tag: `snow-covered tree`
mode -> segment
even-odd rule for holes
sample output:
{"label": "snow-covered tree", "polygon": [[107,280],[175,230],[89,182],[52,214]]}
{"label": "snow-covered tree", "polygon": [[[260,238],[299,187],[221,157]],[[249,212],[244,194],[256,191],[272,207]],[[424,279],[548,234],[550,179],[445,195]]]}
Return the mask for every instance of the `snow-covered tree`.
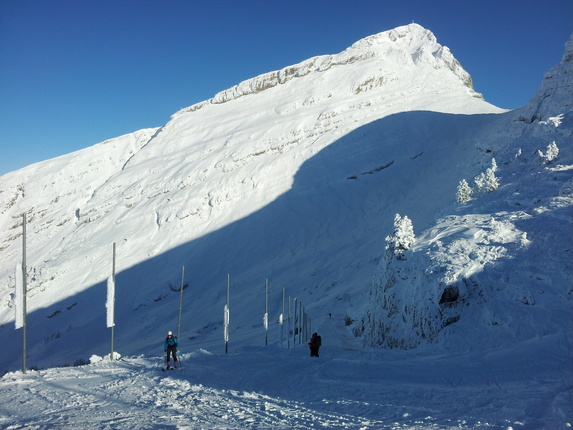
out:
{"label": "snow-covered tree", "polygon": [[362,322],[362,332],[366,345],[388,348],[414,349],[423,341],[430,342],[443,327],[442,315],[448,313],[440,308],[439,298],[441,287],[435,280],[435,272],[426,270],[430,264],[430,254],[425,252],[415,252],[411,248],[414,242],[413,225],[407,217],[402,218],[397,214],[395,218],[395,235],[387,237],[388,245],[373,277],[368,304]]}
{"label": "snow-covered tree", "polygon": [[521,157],[522,153],[522,149],[520,147],[515,155],[516,160],[517,159]]}
{"label": "snow-covered tree", "polygon": [[547,149],[545,154],[540,150],[537,152],[540,158],[546,163],[550,163],[556,159],[557,159],[559,152],[559,150],[554,140],[553,142],[548,145]]}
{"label": "snow-covered tree", "polygon": [[415,240],[413,225],[410,219],[406,216],[402,217],[398,214],[396,214],[394,220],[394,235],[386,237],[387,244],[386,249],[398,256],[407,250],[411,248]]}
{"label": "snow-covered tree", "polygon": [[475,187],[478,192],[482,192],[485,191],[486,187],[485,183],[486,183],[485,173],[482,172],[477,176],[474,179],[474,181]]}
{"label": "snow-covered tree", "polygon": [[547,162],[551,162],[557,158],[559,153],[559,150],[554,140],[553,142],[548,145],[547,150],[545,156]]}
{"label": "snow-covered tree", "polygon": [[464,203],[470,200],[471,198],[472,189],[471,188],[465,179],[462,179],[459,184],[457,190],[457,202],[460,203]]}
{"label": "snow-covered tree", "polygon": [[492,159],[492,167],[487,169],[487,170],[474,178],[474,182],[476,186],[477,192],[491,192],[499,188],[499,179],[495,176],[495,172],[498,168],[495,159]]}
{"label": "snow-covered tree", "polygon": [[487,192],[491,192],[498,189],[499,187],[499,181],[497,177],[495,175],[493,168],[488,168],[485,173],[486,183],[486,190]]}

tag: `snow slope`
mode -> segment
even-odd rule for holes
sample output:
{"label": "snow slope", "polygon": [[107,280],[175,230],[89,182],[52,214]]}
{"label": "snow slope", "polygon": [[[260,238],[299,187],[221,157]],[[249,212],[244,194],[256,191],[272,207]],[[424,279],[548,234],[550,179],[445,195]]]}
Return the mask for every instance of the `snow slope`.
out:
{"label": "snow slope", "polygon": [[[0,385],[0,397],[17,401],[1,410],[3,426],[150,428],[169,422],[174,427],[292,427],[347,428],[562,428],[572,422],[571,316],[571,216],[572,182],[571,41],[560,64],[547,73],[538,93],[526,107],[505,114],[473,91],[469,75],[429,31],[414,23],[361,40],[340,54],[318,57],[247,81],[175,114],[165,126],[128,135],[0,177],[0,338],[4,344],[20,345],[21,331],[14,331],[14,269],[21,259],[21,213],[28,214],[28,365],[42,367],[79,363],[109,352],[109,332],[105,323],[106,281],[111,271],[111,243],[118,244],[115,346],[125,358],[119,362],[5,375]],[[287,297],[299,299],[326,343],[320,360],[305,359],[305,348],[280,348],[278,323],[284,287]],[[187,368],[172,375],[156,374],[164,333],[176,325],[182,265],[187,276],[180,338]],[[385,246],[396,212],[412,219],[417,241],[403,260],[386,259]],[[496,159],[499,189],[488,193],[474,193],[469,203],[456,203],[456,188],[461,179],[471,180],[491,166]],[[230,355],[224,355],[223,319],[228,273],[231,281]],[[270,285],[270,347],[264,348],[264,288],[267,277]],[[0,354],[0,369],[17,370],[22,360],[17,353]],[[539,155],[555,140],[559,157],[551,162]],[[442,301],[445,291],[458,291],[455,300]],[[371,349],[372,345],[407,348],[403,350]]]}
{"label": "snow slope", "polygon": [[[379,354],[371,351],[349,350],[328,344],[324,345],[319,359],[307,357],[307,350],[251,347],[225,355],[199,350],[183,355],[183,370],[163,372],[158,367],[158,358],[135,356],[115,362],[102,361],[84,366],[5,374],[0,385],[0,427],[8,429],[36,428],[45,429],[69,429],[84,428],[117,429],[165,428],[170,429],[256,429],[267,428],[310,429],[557,429],[570,427],[570,385],[563,383],[564,364],[561,359],[535,348],[536,354],[531,354],[528,343],[499,351],[441,356],[407,357],[392,350]],[[539,370],[536,360],[542,360],[546,368]],[[529,376],[526,381],[516,367]]]}

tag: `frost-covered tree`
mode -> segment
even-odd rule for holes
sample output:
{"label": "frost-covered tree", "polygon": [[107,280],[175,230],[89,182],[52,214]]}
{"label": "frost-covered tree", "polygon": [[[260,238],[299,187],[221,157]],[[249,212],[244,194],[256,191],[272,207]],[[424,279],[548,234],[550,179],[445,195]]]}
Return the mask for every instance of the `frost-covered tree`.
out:
{"label": "frost-covered tree", "polygon": [[522,153],[522,149],[520,147],[515,155],[516,160],[517,159],[521,157]]}
{"label": "frost-covered tree", "polygon": [[499,188],[499,179],[495,176],[495,172],[498,168],[495,159],[492,159],[492,167],[487,169],[487,170],[474,178],[475,185],[478,192],[491,192]]}
{"label": "frost-covered tree", "polygon": [[[366,343],[372,346],[407,349],[415,348],[424,341],[430,342],[443,327],[442,315],[444,311],[438,303],[441,292],[435,292],[442,288],[435,281],[436,273],[426,270],[431,263],[429,253],[423,252],[416,252],[411,248],[414,242],[413,226],[408,218],[396,215],[394,236],[387,237],[388,247],[373,276],[369,299],[362,322],[362,332]],[[400,252],[409,248],[409,252]],[[392,247],[394,252],[389,251]]]}
{"label": "frost-covered tree", "polygon": [[556,159],[557,159],[559,152],[559,150],[554,140],[553,142],[548,145],[547,149],[545,154],[540,150],[537,152],[539,156],[544,162],[549,164],[550,163]]}
{"label": "frost-covered tree", "polygon": [[411,248],[415,240],[413,225],[410,219],[406,216],[402,217],[398,214],[396,214],[394,220],[394,235],[385,237],[387,244],[386,249],[396,255],[399,256],[405,251]]}
{"label": "frost-covered tree", "polygon": [[495,175],[493,168],[488,168],[485,173],[485,177],[486,189],[487,192],[491,192],[498,189],[499,187],[499,181],[497,177]]}
{"label": "frost-covered tree", "polygon": [[462,179],[459,184],[457,190],[457,202],[460,203],[464,203],[470,200],[471,198],[472,190],[471,188],[465,179]]}
{"label": "frost-covered tree", "polygon": [[474,179],[474,181],[475,187],[478,192],[482,192],[485,191],[486,187],[486,180],[485,173],[482,172],[477,176]]}
{"label": "frost-covered tree", "polygon": [[557,158],[559,153],[559,150],[554,140],[553,142],[548,145],[545,157],[547,161],[547,162],[551,162]]}

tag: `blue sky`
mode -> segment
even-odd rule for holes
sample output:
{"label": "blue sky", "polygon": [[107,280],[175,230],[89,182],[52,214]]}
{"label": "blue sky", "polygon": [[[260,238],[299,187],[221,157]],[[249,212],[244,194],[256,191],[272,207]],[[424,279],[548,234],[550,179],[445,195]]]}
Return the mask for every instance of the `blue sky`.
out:
{"label": "blue sky", "polygon": [[561,60],[565,43],[573,31],[573,0],[482,0],[478,2],[467,0],[293,0],[289,1],[257,0],[2,0],[0,6],[0,175],[36,162],[62,155],[136,130],[164,125],[175,111],[203,100],[246,79],[302,61],[313,56],[338,53],[360,39],[413,21],[432,31],[442,45],[448,46],[473,79],[475,89],[494,105],[511,109],[524,105],[537,89],[546,71]]}

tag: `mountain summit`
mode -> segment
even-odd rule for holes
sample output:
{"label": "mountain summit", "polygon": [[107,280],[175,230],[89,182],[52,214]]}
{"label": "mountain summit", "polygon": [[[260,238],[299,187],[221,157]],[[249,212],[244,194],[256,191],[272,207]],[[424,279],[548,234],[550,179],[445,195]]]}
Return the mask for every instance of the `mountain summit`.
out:
{"label": "mountain summit", "polygon": [[[474,92],[470,75],[465,71],[447,48],[439,45],[433,33],[416,24],[411,24],[365,38],[357,42],[340,54],[318,56],[294,65],[247,80],[229,89],[216,94],[212,99],[195,105],[181,112],[192,111],[200,108],[207,104],[215,104],[224,103],[248,95],[257,94],[263,91],[301,78],[326,80],[334,76],[340,79],[340,74],[351,73],[346,87],[340,87],[351,92],[358,93],[368,91],[380,86],[400,80],[412,82],[413,77],[420,81],[422,86],[431,82],[438,89],[438,83],[455,86],[461,82],[468,92],[480,99],[481,95]],[[432,69],[439,71],[445,69],[453,74],[447,78],[443,72],[431,73]],[[424,74],[422,68],[428,68]],[[413,70],[417,73],[406,73]],[[333,89],[339,86],[334,84]]]}
{"label": "mountain summit", "polygon": [[[360,40],[340,54],[321,56],[250,79],[173,115],[163,127],[139,131],[1,176],[0,204],[0,341],[18,343],[13,326],[14,269],[21,260],[21,214],[27,213],[29,346],[31,364],[47,366],[107,351],[109,338],[105,323],[106,280],[111,274],[112,242],[117,244],[116,311],[116,343],[122,354],[153,354],[166,328],[175,324],[182,265],[187,283],[182,342],[192,342],[195,347],[216,348],[221,342],[227,275],[231,280],[233,310],[231,331],[238,344],[260,344],[264,279],[270,279],[270,321],[277,332],[283,287],[289,296],[303,302],[318,328],[327,316],[356,325],[341,328],[332,337],[360,335],[367,327],[359,322],[371,304],[371,286],[380,284],[386,236],[390,235],[395,214],[409,215],[416,233],[427,236],[428,253],[456,252],[455,247],[433,249],[442,234],[430,235],[439,219],[442,231],[449,231],[443,216],[459,210],[455,191],[461,179],[479,176],[499,155],[498,166],[513,162],[520,142],[516,138],[539,126],[555,140],[570,127],[570,119],[562,120],[566,127],[514,121],[514,115],[491,105],[472,89],[471,79],[447,48],[438,44],[433,34],[415,23]],[[453,309],[431,330],[431,339],[437,339],[444,328],[467,327],[463,316]],[[526,141],[520,161],[533,163],[532,147],[546,149],[546,135]],[[439,301],[449,282],[443,278],[424,292],[423,300]],[[493,194],[463,207],[479,213],[481,204],[486,212],[508,210],[484,204]],[[431,260],[434,273],[464,261]],[[556,181],[535,191],[536,199],[555,191]],[[525,227],[508,227],[513,243],[521,238]],[[491,258],[476,266],[476,273],[495,266],[497,259]],[[504,180],[517,184],[524,181],[516,168]],[[18,358],[3,357],[0,368],[13,368]],[[472,282],[471,272],[467,271],[452,282]],[[503,255],[512,255],[519,245],[507,245]],[[569,171],[565,168],[554,174],[562,181]],[[392,327],[397,336],[411,326]],[[466,291],[458,285],[458,297],[467,299]],[[568,119],[571,112],[554,112]],[[471,218],[477,230],[481,219]],[[516,198],[522,207],[532,204]],[[488,307],[471,308],[478,313]],[[571,156],[562,148],[563,159]]]}

